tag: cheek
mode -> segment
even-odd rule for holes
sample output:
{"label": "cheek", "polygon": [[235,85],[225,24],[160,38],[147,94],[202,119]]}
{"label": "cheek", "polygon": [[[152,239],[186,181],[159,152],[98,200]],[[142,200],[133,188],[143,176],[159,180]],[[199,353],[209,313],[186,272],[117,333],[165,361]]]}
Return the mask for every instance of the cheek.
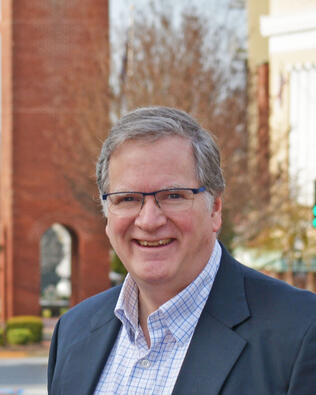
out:
{"label": "cheek", "polygon": [[125,219],[114,218],[108,217],[106,228],[106,233],[108,237],[112,244],[117,238],[119,238],[124,237],[130,225],[130,221],[128,221]]}
{"label": "cheek", "polygon": [[196,226],[196,219],[191,215],[179,214],[181,215],[173,216],[172,221],[173,224],[182,235],[191,234],[194,230]]}
{"label": "cheek", "polygon": [[213,233],[213,223],[214,221],[212,213],[210,210],[205,210],[205,211],[197,213],[194,219],[194,224],[192,224],[192,231],[194,234],[193,238],[194,237],[200,240],[200,242],[209,242],[211,237]]}

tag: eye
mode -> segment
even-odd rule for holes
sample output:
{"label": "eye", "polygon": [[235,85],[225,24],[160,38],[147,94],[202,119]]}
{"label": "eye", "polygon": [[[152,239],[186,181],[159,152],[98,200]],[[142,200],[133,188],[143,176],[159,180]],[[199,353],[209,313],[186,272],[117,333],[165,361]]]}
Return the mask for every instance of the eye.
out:
{"label": "eye", "polygon": [[184,198],[183,194],[182,194],[178,192],[173,192],[168,194],[167,198],[171,200],[182,199]]}
{"label": "eye", "polygon": [[134,194],[118,194],[110,196],[112,197],[111,201],[113,205],[120,205],[131,204],[137,202],[138,202],[143,199],[142,198],[140,195]]}
{"label": "eye", "polygon": [[173,201],[186,200],[188,197],[187,191],[179,190],[167,190],[165,191],[161,191],[161,192],[158,196],[159,200],[168,202]]}
{"label": "eye", "polygon": [[125,196],[121,197],[120,201],[129,202],[135,201],[135,199],[136,201],[135,196]]}

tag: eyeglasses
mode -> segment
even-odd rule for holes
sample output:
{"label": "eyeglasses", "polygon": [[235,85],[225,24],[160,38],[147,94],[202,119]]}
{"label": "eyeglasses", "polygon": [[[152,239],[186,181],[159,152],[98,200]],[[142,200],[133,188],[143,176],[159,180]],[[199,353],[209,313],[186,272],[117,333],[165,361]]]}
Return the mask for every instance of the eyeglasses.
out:
{"label": "eyeglasses", "polygon": [[193,204],[194,195],[207,190],[204,186],[199,188],[177,188],[165,189],[152,192],[115,192],[102,195],[102,199],[107,202],[107,206],[110,212],[116,215],[124,217],[125,216],[136,216],[141,210],[144,204],[145,196],[154,196],[157,206],[166,214],[171,213],[185,211],[191,208]]}

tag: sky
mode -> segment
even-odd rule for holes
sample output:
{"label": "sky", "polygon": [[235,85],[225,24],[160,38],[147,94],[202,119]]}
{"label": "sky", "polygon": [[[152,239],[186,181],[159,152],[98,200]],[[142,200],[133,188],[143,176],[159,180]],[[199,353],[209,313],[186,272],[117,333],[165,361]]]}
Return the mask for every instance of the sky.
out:
{"label": "sky", "polygon": [[[175,13],[180,13],[182,9],[188,6],[193,6],[202,11],[205,16],[209,15],[211,18],[215,14],[219,22],[221,22],[225,16],[229,4],[234,10],[232,17],[234,18],[238,15],[240,23],[239,22],[240,28],[243,22],[240,20],[240,16],[245,13],[237,6],[245,2],[241,0],[160,0],[159,3],[164,3],[168,8],[168,4],[171,4],[175,11]],[[110,0],[110,19],[116,22],[117,21],[124,24],[128,24],[130,8],[134,7],[136,11],[138,8],[143,9],[152,1],[150,0]]]}

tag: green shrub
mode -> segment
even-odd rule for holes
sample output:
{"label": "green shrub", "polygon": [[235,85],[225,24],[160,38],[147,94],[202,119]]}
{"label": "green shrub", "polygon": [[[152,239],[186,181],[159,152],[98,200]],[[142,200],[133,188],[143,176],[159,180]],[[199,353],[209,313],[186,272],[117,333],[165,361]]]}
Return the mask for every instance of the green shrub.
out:
{"label": "green shrub", "polygon": [[11,329],[7,331],[6,336],[6,337],[8,344],[15,345],[23,345],[31,342],[32,334],[30,330],[31,329],[23,328],[17,328],[15,329]]}
{"label": "green shrub", "polygon": [[42,311],[42,317],[45,318],[50,318],[52,317],[52,313],[51,309],[47,308],[44,308]]}
{"label": "green shrub", "polygon": [[6,328],[7,334],[10,330],[15,329],[27,329],[31,332],[31,337],[30,342],[40,342],[42,338],[43,327],[43,323],[41,318],[40,317],[32,316],[17,316],[9,319],[6,324]]}
{"label": "green shrub", "polygon": [[4,329],[2,328],[0,328],[0,346],[3,346],[5,342],[4,339],[5,341],[4,336]]}

